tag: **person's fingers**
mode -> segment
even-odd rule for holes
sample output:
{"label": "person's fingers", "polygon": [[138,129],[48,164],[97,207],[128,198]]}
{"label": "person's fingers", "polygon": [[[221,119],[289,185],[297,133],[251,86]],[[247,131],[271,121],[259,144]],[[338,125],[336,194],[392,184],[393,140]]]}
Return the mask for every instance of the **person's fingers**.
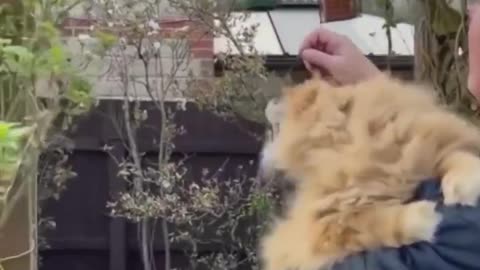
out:
{"label": "person's fingers", "polygon": [[317,32],[317,30],[315,30],[311,32],[306,36],[305,37],[300,45],[299,50],[298,48],[298,53],[301,54],[304,49],[308,48],[312,48],[316,47],[316,43],[317,37],[316,38]]}
{"label": "person's fingers", "polygon": [[308,49],[307,47],[301,54],[302,60],[308,63],[310,72],[313,68],[329,71],[331,69],[333,62],[333,57],[335,56],[332,56],[321,51],[313,49]]}
{"label": "person's fingers", "polygon": [[480,101],[480,5],[475,5],[470,8],[470,24],[468,36],[469,44],[469,72],[468,85],[469,89],[474,96]]}
{"label": "person's fingers", "polygon": [[317,29],[309,33],[305,38],[301,44],[299,48],[299,53],[301,54],[303,50],[312,48],[317,49],[321,49],[332,43],[338,43],[339,38],[341,37],[337,34],[324,28],[317,28]]}
{"label": "person's fingers", "polygon": [[312,67],[308,61],[303,60],[304,65],[307,70],[311,72],[312,71]]}

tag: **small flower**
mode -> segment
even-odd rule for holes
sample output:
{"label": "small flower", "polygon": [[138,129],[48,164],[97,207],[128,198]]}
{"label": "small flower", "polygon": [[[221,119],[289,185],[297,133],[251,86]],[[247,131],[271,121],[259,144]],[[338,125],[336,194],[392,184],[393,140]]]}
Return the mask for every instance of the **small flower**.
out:
{"label": "small flower", "polygon": [[163,182],[162,180],[162,185],[165,189],[169,189],[171,187],[171,183],[168,181],[164,180]]}
{"label": "small flower", "polygon": [[147,110],[143,110],[142,112],[141,119],[144,121],[148,119],[148,111]]}
{"label": "small flower", "polygon": [[79,33],[78,38],[80,41],[85,41],[91,39],[91,36],[87,34],[80,34]]}
{"label": "small flower", "polygon": [[190,26],[188,25],[186,25],[182,27],[175,30],[175,32],[187,32],[190,28]]}
{"label": "small flower", "polygon": [[160,25],[156,22],[152,20],[149,20],[147,24],[151,29],[156,31],[160,30]]}
{"label": "small flower", "polygon": [[181,109],[182,111],[186,111],[187,99],[183,98],[181,98],[177,104],[180,110]]}
{"label": "small flower", "polygon": [[190,189],[193,191],[194,190],[199,190],[200,187],[195,183],[194,183],[190,185]]}

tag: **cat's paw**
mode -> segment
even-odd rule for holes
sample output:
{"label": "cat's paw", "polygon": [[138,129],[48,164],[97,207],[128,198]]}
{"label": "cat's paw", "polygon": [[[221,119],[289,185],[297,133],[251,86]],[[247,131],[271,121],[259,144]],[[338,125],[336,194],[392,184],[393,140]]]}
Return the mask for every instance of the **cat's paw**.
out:
{"label": "cat's paw", "polygon": [[414,202],[405,206],[407,207],[404,218],[406,234],[414,241],[422,241],[433,242],[436,231],[439,224],[442,218],[441,214],[436,211],[434,202],[426,201],[420,201]]}
{"label": "cat's paw", "polygon": [[470,206],[475,206],[480,196],[480,159],[476,165],[466,166],[461,166],[457,169],[452,169],[446,173],[442,180],[442,188],[444,199],[444,204],[449,205],[457,204],[461,205]]}

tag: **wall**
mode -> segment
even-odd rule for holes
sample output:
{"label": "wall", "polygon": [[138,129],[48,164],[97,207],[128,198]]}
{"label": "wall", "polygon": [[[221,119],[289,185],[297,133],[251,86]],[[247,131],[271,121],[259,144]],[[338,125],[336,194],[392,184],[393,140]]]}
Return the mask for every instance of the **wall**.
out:
{"label": "wall", "polygon": [[[114,127],[122,126],[120,119],[114,117],[121,114],[122,106],[121,101],[102,101],[96,109],[78,121],[76,130],[71,135],[76,145],[69,162],[78,176],[71,180],[58,201],[51,200],[43,209],[44,216],[52,216],[56,222],[56,228],[47,234],[48,247],[41,249],[41,270],[141,270],[142,266],[138,251],[137,233],[135,225],[124,220],[110,217],[106,204],[118,192],[127,189],[125,182],[117,177],[118,165],[109,155],[121,160],[127,153],[120,138],[125,137],[125,132]],[[215,172],[226,162],[224,169],[216,174],[220,180],[238,177],[238,167],[242,165],[247,176],[254,176],[256,172],[256,160],[260,143],[252,134],[261,135],[262,127],[244,122],[226,122],[209,113],[196,110],[193,106],[187,106],[187,111],[177,111],[175,119],[179,125],[183,125],[188,132],[175,140],[174,158],[182,158],[184,154],[191,155],[186,164],[189,171],[189,179],[199,179],[204,169]],[[141,105],[149,111],[149,118],[137,135],[140,151],[145,152],[145,160],[153,160],[157,155],[157,145],[153,142],[159,138],[160,115],[156,109],[149,110],[149,102]],[[163,237],[160,227],[156,229],[154,239],[155,257],[158,270],[163,269],[164,256]],[[180,246],[172,246],[172,266],[180,266],[186,263]],[[208,254],[219,249],[217,245],[200,246],[202,254]],[[103,150],[106,144],[113,148],[112,152],[108,153]]]}
{"label": "wall", "polygon": [[[161,12],[162,16],[157,22],[162,30],[154,37],[161,43],[159,62],[163,69],[163,73],[153,70],[156,58],[149,63],[150,69],[152,88],[158,92],[161,91],[162,80],[166,83],[173,77],[170,71],[176,60],[167,44],[176,40],[174,36],[180,32],[188,29],[187,42],[177,47],[191,52],[189,60],[179,66],[175,79],[181,87],[185,88],[189,72],[193,73],[199,79],[211,77],[213,73],[213,36],[195,22],[172,12],[164,3]],[[116,69],[119,65],[114,61],[119,58],[109,54],[103,59],[95,59],[82,71],[94,84],[94,91],[96,96],[102,98],[114,98],[123,96],[124,91]],[[72,16],[66,19],[62,24],[64,40],[72,53],[72,61],[82,65],[82,54],[86,51],[82,49],[78,35],[91,35],[95,22],[86,16],[82,8],[78,7],[72,12]],[[150,97],[142,85],[145,73],[143,62],[135,57],[136,49],[132,47],[127,50],[127,55],[132,56],[128,66],[130,71],[138,82],[131,85],[130,92],[141,98]],[[51,96],[47,87],[41,87],[40,96]],[[175,98],[182,95],[173,91],[168,94],[168,97]]]}
{"label": "wall", "polygon": [[[183,47],[191,52],[191,59],[179,67],[176,78],[180,88],[185,90],[189,72],[193,72],[198,79],[210,78],[214,76],[213,57],[213,36],[204,29],[198,26],[199,24],[174,13],[168,6],[166,1],[161,1],[162,5],[161,17],[158,21],[161,29],[160,34],[156,37],[163,44],[173,40],[172,36],[180,30],[189,28],[188,43]],[[116,73],[119,65],[114,62],[116,57],[109,55],[103,59],[94,59],[83,72],[94,84],[94,91],[96,96],[102,98],[116,98],[124,96],[124,90]],[[71,17],[64,21],[62,26],[65,40],[73,53],[73,62],[81,63],[81,48],[78,36],[84,34],[91,34],[91,27],[96,23],[84,15],[83,9],[79,7],[74,10]],[[136,82],[131,83],[129,92],[141,98],[150,98],[143,86],[145,73],[143,62],[136,57],[132,58],[129,64],[130,73],[134,75]],[[160,62],[164,70],[169,71],[175,60],[167,45],[161,45]],[[163,76],[150,68],[152,87],[160,93],[161,83],[169,80],[172,76],[164,71]],[[168,93],[168,98],[177,98],[183,96],[178,92],[173,91]],[[331,9],[329,15],[332,20],[341,15],[334,13],[342,10]],[[46,87],[40,87],[43,96],[51,95]],[[134,48],[130,48],[127,53],[133,56],[137,53]],[[149,65],[154,66],[154,60]]]}

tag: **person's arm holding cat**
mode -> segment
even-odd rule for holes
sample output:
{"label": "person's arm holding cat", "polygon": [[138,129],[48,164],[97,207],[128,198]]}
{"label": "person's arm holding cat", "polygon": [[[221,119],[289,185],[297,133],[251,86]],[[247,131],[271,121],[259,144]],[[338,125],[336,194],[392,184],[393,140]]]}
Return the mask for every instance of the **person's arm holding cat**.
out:
{"label": "person's arm holding cat", "polygon": [[[432,269],[445,270],[461,270],[480,269],[480,206],[473,207],[455,206],[443,206],[442,201],[441,187],[439,182],[434,179],[424,183],[418,190],[414,200],[424,199],[438,201],[438,210],[443,214],[443,219],[437,231],[435,244],[420,243],[396,249],[383,249],[366,252],[353,256],[334,266],[332,270],[390,270],[411,269],[428,270]],[[316,70],[332,78],[341,84],[353,83],[382,74],[361,52],[348,38],[324,29],[318,29],[306,37],[300,49],[300,54],[305,64],[306,68],[312,71]],[[480,101],[480,5],[472,7],[470,17],[469,44],[469,76],[468,83],[470,92]]]}

